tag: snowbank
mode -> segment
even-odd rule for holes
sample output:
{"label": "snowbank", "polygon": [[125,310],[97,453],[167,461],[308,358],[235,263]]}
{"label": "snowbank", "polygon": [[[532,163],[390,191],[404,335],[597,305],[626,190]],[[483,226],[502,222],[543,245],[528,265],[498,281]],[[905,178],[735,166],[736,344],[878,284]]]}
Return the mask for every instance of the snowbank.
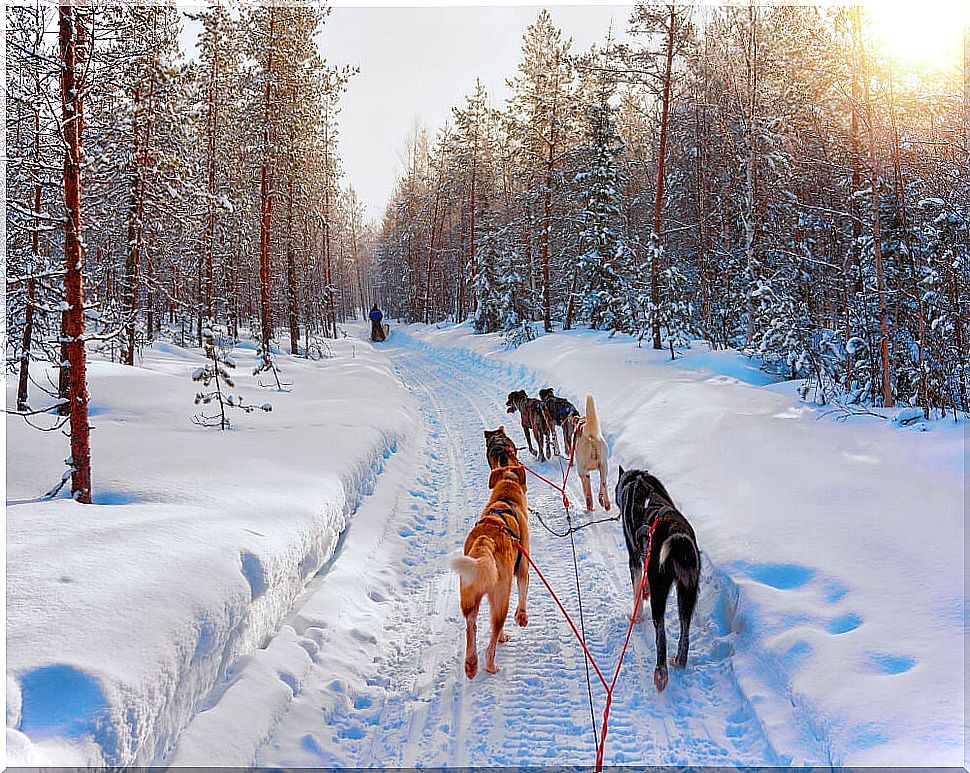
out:
{"label": "snowbank", "polygon": [[[95,505],[82,506],[66,498],[39,502],[36,497],[61,475],[67,442],[59,433],[36,433],[14,417],[7,421],[7,740],[9,764],[102,765],[149,765],[167,756],[183,726],[231,685],[243,662],[275,633],[306,583],[331,559],[348,519],[414,425],[414,402],[395,376],[384,354],[365,341],[348,338],[332,343],[333,357],[313,362],[280,355],[278,361],[292,387],[288,394],[258,387],[250,375],[254,353],[237,347],[236,391],[252,403],[272,402],[272,413],[232,414],[234,429],[225,433],[192,425],[196,385],[189,376],[203,361],[198,353],[161,343],[146,351],[140,368],[96,361],[89,364]],[[7,405],[15,403],[14,384],[8,384]]]}
{"label": "snowbank", "polygon": [[[475,336],[468,325],[437,328],[417,325],[398,332],[426,345],[450,350],[454,359],[485,357],[504,363],[531,394],[550,384],[580,407],[586,391],[592,392],[612,451],[611,486],[617,465],[647,467],[660,476],[694,526],[707,561],[739,591],[738,637],[732,664],[775,749],[797,764],[866,765],[962,765],[964,728],[964,479],[966,423],[938,422],[912,427],[871,418],[836,423],[823,409],[798,401],[791,384],[774,384],[738,353],[694,349],[673,363],[667,353],[637,347],[632,339],[584,330],[545,336],[512,351],[506,349],[499,335]],[[813,759],[810,748],[826,750],[827,759]]]}

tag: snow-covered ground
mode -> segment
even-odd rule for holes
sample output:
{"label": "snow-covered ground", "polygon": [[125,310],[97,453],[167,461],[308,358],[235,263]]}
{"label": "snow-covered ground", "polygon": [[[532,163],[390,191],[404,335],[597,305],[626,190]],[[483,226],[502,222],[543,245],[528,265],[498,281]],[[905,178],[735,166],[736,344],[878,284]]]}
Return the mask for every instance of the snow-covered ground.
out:
{"label": "snow-covered ground", "polygon": [[[346,523],[385,465],[414,431],[414,402],[393,375],[386,356],[364,341],[347,338],[331,344],[333,357],[312,362],[283,355],[278,358],[291,392],[260,389],[251,375],[255,355],[251,344],[237,347],[236,393],[255,403],[272,402],[273,413],[231,414],[235,429],[225,433],[191,424],[197,387],[189,375],[203,362],[198,353],[160,342],[146,351],[140,368],[95,361],[90,364],[94,505],[36,499],[61,475],[67,442],[59,433],[39,433],[12,416],[7,420],[7,760],[12,764],[147,765],[164,756],[189,720],[219,698],[221,687],[275,633],[309,580],[332,558]],[[14,404],[16,382],[8,384],[7,405]]]}
{"label": "snow-covered ground", "polygon": [[[447,566],[488,496],[482,430],[503,424],[521,442],[518,417],[504,413],[506,392],[552,385],[578,405],[592,391],[611,447],[611,497],[618,464],[648,467],[660,477],[695,527],[705,560],[688,665],[659,697],[653,689],[654,640],[648,621],[636,629],[613,702],[605,763],[679,765],[963,765],[963,519],[965,426],[944,422],[901,428],[870,417],[843,423],[794,397],[792,384],[775,384],[738,354],[695,349],[679,360],[589,331],[554,334],[508,352],[498,336],[476,336],[465,326],[397,328],[383,348],[343,339],[331,360],[310,364],[281,358],[294,391],[271,397],[274,413],[245,416],[233,433],[206,432],[189,424],[196,355],[170,348],[149,354],[145,371],[98,363],[93,369],[95,474],[102,505],[24,502],[56,477],[63,443],[8,425],[8,742],[18,754],[156,764],[290,767],[591,765],[594,753],[583,656],[551,599],[534,576],[529,596],[530,623],[499,650],[500,674],[464,678],[457,578]],[[576,533],[587,640],[600,665],[611,671],[626,632],[630,584],[620,524],[609,520]],[[570,610],[577,610],[571,547],[532,520],[533,555]],[[529,503],[555,528],[565,525],[559,495],[530,478]],[[593,696],[598,726],[605,697],[594,677]],[[679,633],[672,600],[667,625],[671,640]],[[561,469],[555,460],[536,468],[554,479]],[[579,482],[570,479],[570,498],[581,501]]]}

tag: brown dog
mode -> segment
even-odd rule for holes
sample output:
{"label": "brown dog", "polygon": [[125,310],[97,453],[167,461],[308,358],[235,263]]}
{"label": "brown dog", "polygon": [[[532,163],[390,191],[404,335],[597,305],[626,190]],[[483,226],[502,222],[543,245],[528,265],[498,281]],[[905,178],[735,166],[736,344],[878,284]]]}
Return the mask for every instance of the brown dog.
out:
{"label": "brown dog", "polygon": [[[554,448],[555,454],[559,456],[558,437],[555,431],[555,425],[552,421],[542,401],[529,397],[524,390],[517,390],[509,393],[507,400],[507,413],[520,412],[522,426],[529,450],[542,462],[552,457]],[[535,438],[538,450],[533,448],[532,434]]]}
{"label": "brown dog", "polygon": [[460,576],[461,610],[466,622],[466,636],[465,673],[469,679],[475,678],[478,667],[477,642],[477,617],[482,597],[488,596],[491,615],[491,637],[485,652],[485,670],[494,674],[500,670],[495,662],[496,646],[509,640],[503,629],[508,613],[513,575],[517,578],[518,598],[515,621],[522,628],[528,624],[526,605],[530,567],[513,540],[513,535],[525,551],[529,551],[528,517],[525,469],[518,465],[497,468],[490,473],[489,484],[492,494],[480,518],[466,538],[463,555],[452,558],[451,566]]}
{"label": "brown dog", "polygon": [[574,463],[582,482],[587,512],[591,512],[593,508],[590,475],[591,470],[598,470],[600,484],[598,498],[605,510],[609,511],[611,506],[607,488],[607,467],[608,447],[601,433],[592,394],[586,394],[586,417],[573,416],[573,434],[575,446]]}
{"label": "brown dog", "polygon": [[515,466],[519,464],[516,447],[512,441],[505,432],[504,425],[500,425],[497,430],[485,430],[484,435],[486,443],[486,455],[490,470],[500,467]]}

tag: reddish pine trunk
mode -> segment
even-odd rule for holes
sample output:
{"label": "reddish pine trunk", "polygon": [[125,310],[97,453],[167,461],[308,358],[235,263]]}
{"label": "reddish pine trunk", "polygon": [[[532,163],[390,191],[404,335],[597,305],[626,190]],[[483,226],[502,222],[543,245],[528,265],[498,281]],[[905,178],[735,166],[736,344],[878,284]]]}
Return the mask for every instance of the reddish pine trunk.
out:
{"label": "reddish pine trunk", "polygon": [[[425,293],[422,318],[425,324],[431,324],[431,296],[432,274],[434,250],[438,228],[438,216],[440,193],[440,187],[436,187],[435,197],[432,212],[431,233],[426,264],[425,279]],[[472,243],[472,263],[474,266],[474,237]],[[474,231],[474,204],[472,210],[472,228]],[[472,190],[474,191],[474,170]],[[356,259],[356,242],[355,244],[355,261]]]}
{"label": "reddish pine trunk", "polygon": [[270,281],[270,244],[272,213],[271,181],[269,168],[270,160],[270,126],[272,106],[271,101],[271,85],[273,70],[273,61],[275,26],[276,19],[275,8],[271,6],[268,10],[269,16],[269,38],[265,74],[264,96],[263,157],[260,172],[260,294],[261,342],[264,359],[269,357],[272,334],[272,299]]}
{"label": "reddish pine trunk", "polygon": [[216,85],[219,73],[219,47],[216,45],[209,81],[209,90],[207,110],[207,190],[208,196],[204,250],[205,250],[205,285],[204,300],[206,317],[210,322],[214,320],[213,309],[213,258],[215,231],[216,160],[216,136],[218,121],[218,104],[216,92]]}
{"label": "reddish pine trunk", "polygon": [[675,28],[675,7],[673,3],[669,7],[669,21],[666,45],[665,68],[661,109],[661,117],[658,147],[658,156],[657,179],[654,206],[653,231],[652,239],[654,246],[651,262],[651,300],[653,307],[652,331],[653,335],[653,349],[662,349],[659,312],[660,299],[659,282],[659,259],[661,243],[662,219],[662,212],[665,178],[665,163],[672,74],[673,51]]}
{"label": "reddish pine trunk", "polygon": [[81,99],[77,73],[78,46],[77,11],[73,5],[61,5],[59,9],[59,47],[61,62],[61,87],[63,134],[65,143],[64,176],[64,196],[66,215],[64,248],[65,262],[65,292],[68,308],[64,314],[64,329],[69,367],[68,391],[71,434],[72,494],[77,501],[90,504],[91,500],[91,480],[87,390],[86,385],[86,357],[84,340],[83,287],[83,252],[80,211],[81,203],[81,126]]}
{"label": "reddish pine trunk", "polygon": [[543,322],[545,332],[552,332],[551,317],[550,286],[549,253],[550,232],[551,224],[551,192],[553,163],[552,156],[553,150],[550,144],[549,151],[550,158],[547,163],[547,172],[545,180],[544,211],[544,219],[542,232],[541,253],[543,289]]}
{"label": "reddish pine trunk", "polygon": [[[881,247],[881,236],[879,179],[875,145],[875,130],[872,113],[865,50],[859,40],[864,88],[864,98],[868,128],[869,157],[871,196],[873,213],[872,232],[873,252],[877,277],[880,330],[880,362],[882,394],[885,407],[895,407],[891,387],[891,378],[889,354],[889,334],[887,313],[886,290]],[[854,13],[859,14],[858,5]]]}
{"label": "reddish pine trunk", "polygon": [[[293,245],[292,226],[294,195],[294,185],[292,163],[288,172],[287,190],[286,248],[287,268],[288,306],[288,316],[291,354],[297,355],[299,340],[299,328],[296,269]],[[291,131],[291,147],[292,145],[292,129]]]}
{"label": "reddish pine trunk", "polygon": [[[38,181],[34,186],[33,205],[34,219],[31,240],[31,264],[26,286],[27,293],[18,388],[17,405],[18,410],[26,410],[29,402],[28,397],[29,365],[32,341],[34,304],[36,292],[36,283],[32,275],[39,258],[39,230],[40,224],[38,218],[41,211],[42,195],[41,185]],[[40,162],[40,134],[39,109],[35,104],[34,111],[34,156],[36,164]]]}

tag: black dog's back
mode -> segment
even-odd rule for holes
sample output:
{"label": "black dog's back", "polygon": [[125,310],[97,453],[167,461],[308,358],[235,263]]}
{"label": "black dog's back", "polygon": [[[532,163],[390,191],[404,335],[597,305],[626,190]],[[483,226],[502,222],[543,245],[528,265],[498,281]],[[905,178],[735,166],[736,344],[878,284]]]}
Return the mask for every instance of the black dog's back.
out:
{"label": "black dog's back", "polygon": [[[644,470],[625,470],[621,467],[615,495],[621,511],[624,534],[629,554],[629,564],[634,593],[637,594],[643,570],[643,558],[647,556],[647,585],[643,594],[649,593],[652,617],[656,631],[657,659],[654,681],[659,692],[667,685],[665,609],[671,586],[676,584],[681,632],[677,656],[671,661],[674,666],[682,668],[687,664],[690,625],[698,590],[700,574],[700,557],[693,528],[684,516],[678,511],[665,487],[656,477]],[[635,599],[635,615],[639,614],[642,595]]]}

